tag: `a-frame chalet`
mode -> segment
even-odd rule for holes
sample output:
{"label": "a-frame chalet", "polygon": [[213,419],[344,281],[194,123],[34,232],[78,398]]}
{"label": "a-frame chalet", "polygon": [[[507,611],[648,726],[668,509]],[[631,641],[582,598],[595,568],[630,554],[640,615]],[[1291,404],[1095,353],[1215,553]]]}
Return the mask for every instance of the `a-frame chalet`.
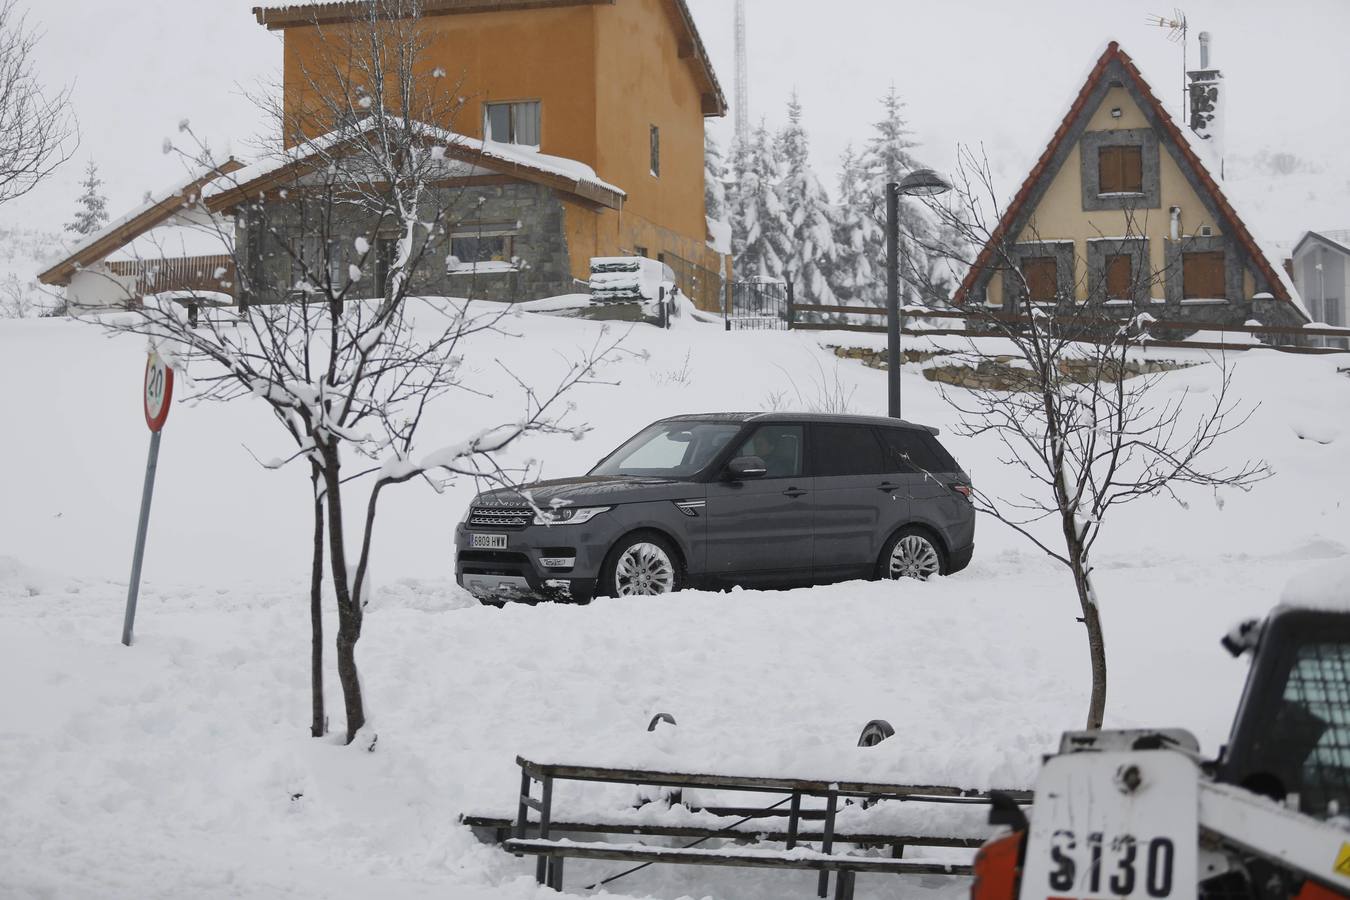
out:
{"label": "a-frame chalet", "polygon": [[[1113,41],[1102,53],[1050,141],[1001,219],[953,298],[956,305],[981,303],[1010,310],[1027,300],[1071,314],[1082,303],[1102,303],[1126,315],[1148,309],[1156,318],[1205,325],[1241,324],[1253,319],[1269,325],[1300,325],[1309,320],[1292,283],[1278,263],[1267,255],[1224,193],[1205,159],[1212,156],[1204,134],[1192,131],[1169,114],[1128,55]],[[1201,131],[1212,121],[1213,110],[1205,107],[1202,77],[1216,72],[1192,73],[1194,120]]]}

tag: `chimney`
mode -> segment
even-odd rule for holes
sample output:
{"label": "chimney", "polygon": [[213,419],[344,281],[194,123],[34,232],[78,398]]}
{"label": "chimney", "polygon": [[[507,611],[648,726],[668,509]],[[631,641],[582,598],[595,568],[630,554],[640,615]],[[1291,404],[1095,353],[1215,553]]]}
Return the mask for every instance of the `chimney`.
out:
{"label": "chimney", "polygon": [[1223,110],[1222,73],[1216,68],[1211,68],[1212,40],[1210,32],[1201,32],[1199,36],[1200,50],[1200,68],[1187,73],[1189,80],[1189,124],[1192,130],[1202,141],[1207,142],[1218,159],[1220,167],[1219,176],[1223,178]]}

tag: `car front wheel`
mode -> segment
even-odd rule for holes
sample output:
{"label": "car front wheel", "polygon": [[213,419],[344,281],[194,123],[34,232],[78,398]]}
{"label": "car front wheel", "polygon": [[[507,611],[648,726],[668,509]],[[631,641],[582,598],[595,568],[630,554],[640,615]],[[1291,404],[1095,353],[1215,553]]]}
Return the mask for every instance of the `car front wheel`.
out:
{"label": "car front wheel", "polygon": [[941,548],[926,532],[915,528],[907,528],[902,530],[889,541],[881,557],[880,566],[880,576],[887,579],[914,578],[924,580],[947,572]]}
{"label": "car front wheel", "polygon": [[653,534],[638,534],[625,540],[613,550],[606,561],[602,584],[602,592],[609,596],[656,596],[672,593],[682,588],[683,576],[677,554],[663,538]]}

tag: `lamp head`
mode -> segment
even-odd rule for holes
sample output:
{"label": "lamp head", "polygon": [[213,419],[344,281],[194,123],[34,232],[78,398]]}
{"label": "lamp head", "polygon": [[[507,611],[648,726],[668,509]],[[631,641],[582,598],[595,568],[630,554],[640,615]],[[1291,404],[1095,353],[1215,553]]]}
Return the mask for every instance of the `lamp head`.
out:
{"label": "lamp head", "polygon": [[912,196],[935,196],[945,193],[953,187],[933,169],[921,168],[913,171],[900,182],[898,189],[901,194]]}

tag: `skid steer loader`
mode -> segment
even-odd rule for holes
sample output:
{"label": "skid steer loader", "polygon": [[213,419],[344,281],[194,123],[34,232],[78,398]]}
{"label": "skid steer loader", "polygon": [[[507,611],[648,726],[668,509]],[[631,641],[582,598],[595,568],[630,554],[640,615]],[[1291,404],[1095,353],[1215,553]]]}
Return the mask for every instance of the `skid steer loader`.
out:
{"label": "skid steer loader", "polygon": [[1224,646],[1235,655],[1253,654],[1252,664],[1228,742],[1215,761],[1201,758],[1195,738],[1182,730],[1070,732],[1040,772],[1029,817],[1014,803],[996,798],[989,820],[1013,828],[1011,834],[988,843],[977,855],[972,900],[1095,900],[1099,898],[1312,900],[1350,896],[1350,607],[1345,611],[1279,607],[1266,620],[1245,623],[1224,638]]}

